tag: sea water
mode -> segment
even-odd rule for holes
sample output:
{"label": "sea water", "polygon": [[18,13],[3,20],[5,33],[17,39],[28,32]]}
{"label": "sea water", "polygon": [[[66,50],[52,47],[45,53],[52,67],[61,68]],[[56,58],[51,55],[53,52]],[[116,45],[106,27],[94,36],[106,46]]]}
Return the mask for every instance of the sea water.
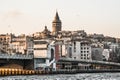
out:
{"label": "sea water", "polygon": [[0,77],[0,80],[120,80],[120,73],[82,73],[78,74],[63,74],[49,75],[28,75],[26,76],[27,75],[23,76],[8,76]]}

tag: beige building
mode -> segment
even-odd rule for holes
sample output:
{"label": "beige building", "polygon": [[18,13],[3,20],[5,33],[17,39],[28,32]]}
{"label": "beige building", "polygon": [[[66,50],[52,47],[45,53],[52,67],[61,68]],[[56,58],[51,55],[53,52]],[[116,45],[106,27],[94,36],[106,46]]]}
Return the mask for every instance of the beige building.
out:
{"label": "beige building", "polygon": [[[15,53],[28,54],[32,54],[33,52],[33,39],[30,37],[24,35],[20,35],[20,36],[15,37],[12,39],[12,43],[11,41],[9,48],[10,46],[10,53]],[[11,50],[12,50],[12,51],[11,52]]]}
{"label": "beige building", "polygon": [[2,46],[0,47],[0,51],[3,53],[8,53],[9,49],[9,44],[11,43],[12,39],[12,37],[15,35],[11,34],[1,34],[0,37],[0,42]]}
{"label": "beige building", "polygon": [[47,50],[48,44],[49,44],[47,40],[34,40],[34,58],[47,58]]}

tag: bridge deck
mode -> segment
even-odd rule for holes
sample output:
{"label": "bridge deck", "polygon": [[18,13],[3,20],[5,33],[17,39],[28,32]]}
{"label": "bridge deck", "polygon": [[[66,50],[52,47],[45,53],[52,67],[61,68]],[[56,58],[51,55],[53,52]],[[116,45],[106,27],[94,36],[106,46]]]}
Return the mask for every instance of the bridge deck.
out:
{"label": "bridge deck", "polygon": [[17,54],[11,55],[13,54],[5,54],[1,53],[3,54],[0,53],[0,59],[33,59],[33,55],[29,55]]}
{"label": "bridge deck", "polygon": [[110,62],[103,61],[91,60],[78,60],[70,58],[59,58],[61,59],[57,62],[73,62],[71,63],[75,62],[73,63],[79,63],[92,64],[98,64],[105,65],[118,66],[120,67],[120,63]]}

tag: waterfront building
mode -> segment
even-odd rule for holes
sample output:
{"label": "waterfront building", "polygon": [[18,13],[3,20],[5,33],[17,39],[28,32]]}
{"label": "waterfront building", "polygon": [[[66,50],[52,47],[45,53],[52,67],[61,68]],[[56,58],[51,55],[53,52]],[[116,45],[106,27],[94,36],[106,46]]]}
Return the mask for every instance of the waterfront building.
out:
{"label": "waterfront building", "polygon": [[35,69],[39,69],[44,68],[42,69],[47,68],[52,68],[53,70],[60,69],[61,64],[58,64],[57,61],[58,60],[63,57],[64,57],[68,58],[69,56],[72,57],[71,46],[68,46],[70,45],[63,42],[65,41],[61,40],[57,40],[51,39],[52,40],[48,39],[50,40],[46,39],[36,39],[38,40],[34,40],[34,67]]}
{"label": "waterfront building", "polygon": [[57,65],[57,61],[58,61],[61,55],[61,52],[60,45],[55,43],[57,42],[54,40],[51,42],[50,43],[48,47],[49,62],[48,60],[47,65],[48,67],[53,69],[54,70],[58,69]]}
{"label": "waterfront building", "polygon": [[62,57],[61,49],[62,51],[61,47],[60,42],[58,43],[54,40],[48,40],[42,39],[40,40],[34,40],[34,68],[37,69],[41,69],[42,68],[43,69],[48,68],[52,68],[54,70],[58,69],[57,68],[57,59],[58,61],[61,55]]}
{"label": "waterfront building", "polygon": [[50,68],[54,70],[56,70],[57,66],[56,68],[57,65],[56,64],[57,60],[59,60],[59,57],[61,53],[58,52],[60,52],[59,47],[59,45],[55,43],[57,42],[55,40],[41,39],[39,40],[34,40],[34,68],[37,69],[42,69],[40,68],[45,69]]}
{"label": "waterfront building", "polygon": [[52,41],[49,46],[48,49],[48,54],[52,54],[50,56],[49,65],[52,65],[49,67],[51,67],[55,70],[57,70],[63,68],[63,65],[66,65],[64,67],[65,69],[67,65],[65,64],[67,63],[57,63],[57,61],[61,58],[68,58],[72,57],[71,47],[70,44],[64,43],[64,41],[62,40],[54,40],[56,41]]}
{"label": "waterfront building", "polygon": [[[71,43],[72,47],[72,59],[81,60],[92,60],[91,53],[92,55],[91,50],[92,52],[91,48],[91,44],[89,40],[85,39],[74,39],[74,41],[73,39]],[[89,68],[90,64],[85,65],[87,64],[83,64],[79,63],[78,66],[83,69],[84,68]]]}
{"label": "waterfront building", "polygon": [[45,68],[46,66],[46,61],[48,57],[47,58],[48,54],[47,56],[48,42],[48,40],[44,40],[40,39],[42,40],[36,39],[38,40],[34,40],[34,53],[33,51],[34,55],[33,53],[34,57],[34,69],[36,69]]}
{"label": "waterfront building", "polygon": [[72,58],[74,59],[78,59],[81,60],[79,59],[86,60],[91,60],[91,46],[88,40],[80,39],[75,39],[77,40],[73,40],[72,43],[72,56],[73,54]]}

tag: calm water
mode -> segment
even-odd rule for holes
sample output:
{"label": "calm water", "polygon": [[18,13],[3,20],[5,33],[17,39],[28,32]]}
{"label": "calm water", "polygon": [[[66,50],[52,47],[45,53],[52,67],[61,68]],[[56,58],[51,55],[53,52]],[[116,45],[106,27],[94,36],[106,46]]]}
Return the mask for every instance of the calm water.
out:
{"label": "calm water", "polygon": [[0,77],[0,80],[120,80],[120,73],[85,73],[87,74],[83,73],[85,74],[71,74],[73,75],[66,74],[62,75],[64,74],[54,75],[40,75],[26,76],[14,76]]}

